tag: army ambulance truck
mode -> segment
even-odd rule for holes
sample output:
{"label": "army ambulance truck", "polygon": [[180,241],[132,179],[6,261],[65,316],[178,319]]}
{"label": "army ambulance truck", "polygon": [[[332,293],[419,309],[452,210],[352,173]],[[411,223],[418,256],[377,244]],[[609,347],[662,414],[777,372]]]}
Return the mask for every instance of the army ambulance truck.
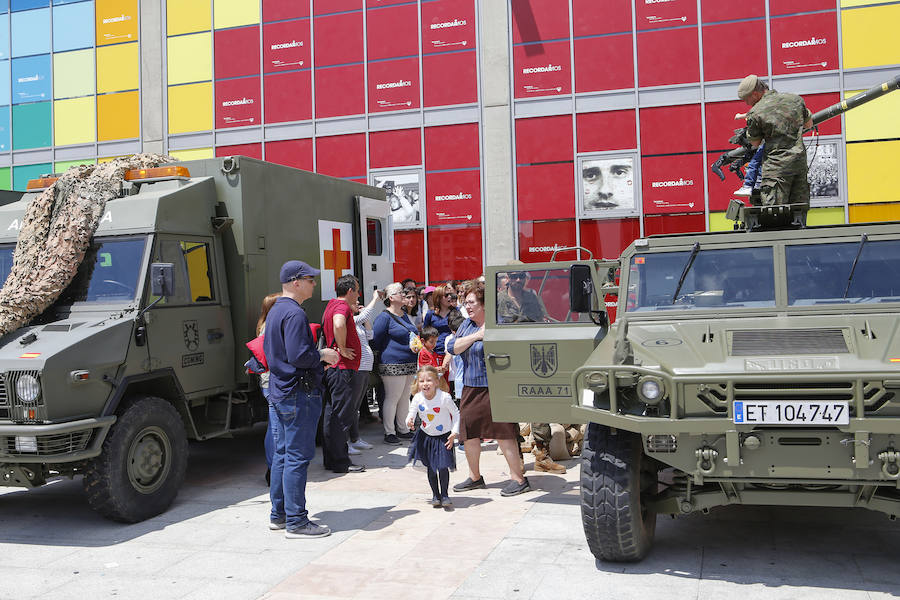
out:
{"label": "army ambulance truck", "polygon": [[[279,288],[278,270],[285,260],[299,258],[323,270],[314,297],[304,305],[313,321],[320,318],[326,299],[334,295],[334,280],[342,274],[357,273],[367,291],[392,281],[392,241],[390,211],[381,189],[241,157],[230,157],[182,163],[127,173],[119,196],[106,204],[106,211],[77,275],[56,303],[26,326],[0,339],[0,486],[38,487],[54,477],[82,475],[88,503],[102,515],[122,522],[137,522],[167,510],[185,476],[189,440],[206,440],[267,419],[267,409],[254,379],[242,367],[249,355],[244,343],[253,338],[261,299]],[[27,192],[20,201],[0,206],[0,282],[7,278],[26,204],[37,195]],[[34,181],[33,190],[52,183],[53,179]]]}

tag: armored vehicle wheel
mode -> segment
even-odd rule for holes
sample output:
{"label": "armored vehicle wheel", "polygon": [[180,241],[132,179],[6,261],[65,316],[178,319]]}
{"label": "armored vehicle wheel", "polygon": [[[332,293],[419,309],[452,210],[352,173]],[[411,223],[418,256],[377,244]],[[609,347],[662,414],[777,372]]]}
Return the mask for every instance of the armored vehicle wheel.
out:
{"label": "armored vehicle wheel", "polygon": [[641,440],[637,434],[620,430],[614,435],[608,427],[592,423],[587,428],[582,456],[581,477],[581,507],[583,526],[588,546],[596,558],[607,561],[633,561],[643,559],[651,549],[656,525],[656,515],[643,505],[647,494],[655,492],[657,484],[657,475],[654,465],[643,455]]}
{"label": "armored vehicle wheel", "polygon": [[82,481],[91,507],[105,517],[116,521],[132,523],[141,521],[161,513],[168,508],[176,496],[185,476],[188,450],[186,435],[181,418],[171,404],[158,397],[139,397],[127,403],[103,444],[101,454],[91,461]]}

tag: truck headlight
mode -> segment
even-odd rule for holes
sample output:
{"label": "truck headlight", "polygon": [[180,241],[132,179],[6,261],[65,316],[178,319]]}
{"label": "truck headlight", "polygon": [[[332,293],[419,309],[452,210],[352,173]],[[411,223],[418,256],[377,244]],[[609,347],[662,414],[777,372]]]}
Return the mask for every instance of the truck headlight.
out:
{"label": "truck headlight", "polygon": [[40,397],[40,386],[38,380],[35,376],[28,374],[23,374],[17,379],[15,387],[17,396],[23,403],[30,404],[35,402]]}
{"label": "truck headlight", "polygon": [[645,376],[640,378],[638,385],[638,394],[643,402],[647,404],[654,405],[660,402],[665,395],[665,388],[664,383],[660,378],[653,376]]}

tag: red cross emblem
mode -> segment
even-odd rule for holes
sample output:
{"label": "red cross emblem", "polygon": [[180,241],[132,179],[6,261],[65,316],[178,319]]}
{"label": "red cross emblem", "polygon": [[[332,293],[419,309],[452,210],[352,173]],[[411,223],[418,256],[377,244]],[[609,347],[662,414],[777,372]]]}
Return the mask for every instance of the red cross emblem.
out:
{"label": "red cross emblem", "polygon": [[323,251],[324,257],[324,268],[328,270],[333,270],[335,281],[342,276],[344,270],[349,271],[351,267],[350,262],[351,251],[343,250],[341,246],[341,237],[339,228],[332,228],[332,243],[333,249]]}

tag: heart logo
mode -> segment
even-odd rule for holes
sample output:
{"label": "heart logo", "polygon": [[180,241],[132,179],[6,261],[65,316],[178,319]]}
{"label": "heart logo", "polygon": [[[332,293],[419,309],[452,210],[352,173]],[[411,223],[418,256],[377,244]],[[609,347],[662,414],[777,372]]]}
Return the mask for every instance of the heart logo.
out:
{"label": "heart logo", "polygon": [[423,412],[426,410],[424,405],[420,404],[419,406],[418,404],[418,409]]}
{"label": "heart logo", "polygon": [[440,407],[436,407],[433,409],[435,413],[440,413]]}
{"label": "heart logo", "polygon": [[428,421],[432,421],[433,420],[435,416],[431,414],[428,414],[427,417]]}
{"label": "heart logo", "polygon": [[437,425],[436,428],[437,431],[442,431],[444,427],[442,426],[444,425]]}
{"label": "heart logo", "polygon": [[421,426],[422,428],[426,428],[428,424],[423,421]]}

